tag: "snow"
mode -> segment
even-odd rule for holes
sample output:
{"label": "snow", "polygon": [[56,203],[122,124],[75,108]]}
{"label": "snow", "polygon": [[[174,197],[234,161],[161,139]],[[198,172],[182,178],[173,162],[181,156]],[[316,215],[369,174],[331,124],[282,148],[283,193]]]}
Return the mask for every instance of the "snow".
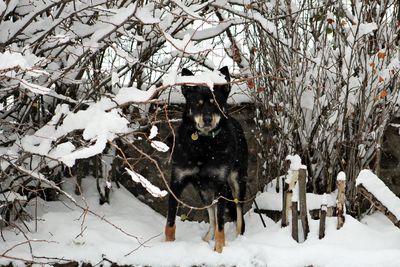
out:
{"label": "snow", "polygon": [[135,103],[145,102],[151,99],[151,97],[155,94],[156,90],[155,86],[148,89],[150,90],[144,91],[145,90],[140,90],[134,87],[125,87],[120,89],[116,96],[115,95],[114,101],[120,105],[131,102],[137,102]]}
{"label": "snow", "polygon": [[31,68],[41,60],[41,58],[35,57],[37,56],[31,54],[25,56],[20,53],[5,51],[4,53],[0,53],[0,70],[4,70],[13,68],[18,67],[24,70]]}
{"label": "snow", "polygon": [[314,109],[314,103],[315,93],[311,90],[305,90],[302,94],[301,96],[300,103],[301,108],[312,110]]}
{"label": "snow", "polygon": [[[315,266],[333,267],[376,266],[395,267],[400,266],[400,231],[383,215],[378,213],[367,216],[360,222],[347,215],[344,227],[336,231],[336,218],[328,217],[326,223],[326,236],[323,240],[318,239],[319,221],[310,220],[310,233],[305,243],[297,243],[291,238],[290,227],[281,228],[279,224],[265,217],[267,228],[263,227],[258,215],[250,211],[245,215],[246,229],[244,236],[236,237],[234,223],[227,223],[225,227],[227,241],[222,254],[214,253],[212,241],[208,243],[201,239],[208,229],[208,223],[177,220],[176,242],[164,242],[163,232],[166,219],[139,201],[123,188],[111,191],[111,204],[99,206],[94,178],[88,177],[81,182],[85,200],[76,199],[78,204],[91,209],[83,216],[83,211],[63,196],[63,202],[48,202],[38,201],[38,231],[34,232],[35,221],[26,222],[31,231],[25,233],[31,241],[32,252],[35,257],[55,257],[109,266],[110,262],[101,260],[105,258],[115,263],[142,266],[260,266],[278,267]],[[2,232],[6,241],[2,241],[0,255],[15,245],[25,241],[23,235],[19,234],[17,229],[3,227]],[[10,250],[5,256],[32,259],[28,244],[22,244]],[[73,179],[67,179],[64,185],[64,189],[72,192],[75,185]],[[0,264],[6,264],[11,260],[0,256]],[[13,260],[15,266],[26,266],[21,261]],[[45,258],[35,258],[36,261],[47,262]],[[28,210],[33,210],[34,206],[28,205]]]}
{"label": "snow", "polygon": [[361,184],[381,202],[390,211],[395,215],[398,220],[400,220],[400,200],[372,171],[368,170],[362,170],[359,174],[356,180],[357,185]]}
{"label": "snow", "polygon": [[[231,86],[231,92],[228,98],[228,104],[251,103],[251,93],[246,84],[237,84],[233,83]],[[169,103],[180,104],[185,101],[180,89],[181,88],[171,88],[161,93],[159,99],[165,101]],[[176,77],[173,79],[171,75],[171,80],[163,80],[163,85],[172,85],[176,83]]]}
{"label": "snow", "polygon": [[[129,121],[121,115],[117,105],[123,105],[129,103],[139,104],[151,100],[157,90],[154,86],[146,91],[140,90],[134,87],[129,87],[121,88],[115,96],[111,99],[104,97],[97,102],[90,103],[88,108],[75,113],[70,110],[68,105],[64,104],[57,106],[55,113],[51,121],[31,135],[24,136],[21,141],[22,147],[25,151],[41,155],[45,155],[61,161],[68,166],[73,166],[76,160],[93,156],[102,152],[106,146],[107,142],[111,141],[120,133],[126,133],[130,130],[128,126]],[[83,130],[82,136],[84,140],[88,141],[90,145],[76,148],[72,143],[62,143],[54,145],[60,138],[76,130]],[[160,151],[167,151],[169,147],[158,141],[154,144]],[[62,116],[65,116],[62,121],[61,125],[57,126],[60,121]]]}
{"label": "snow", "polygon": [[148,138],[151,139],[152,139],[157,136],[158,132],[158,127],[154,125],[153,125],[150,130],[150,134]]}
{"label": "snow", "polygon": [[188,34],[185,35],[182,40],[176,39],[166,32],[164,32],[164,35],[167,41],[177,50],[182,53],[191,54],[197,54],[205,51],[208,49],[197,47],[195,46],[191,40],[191,36]]}
{"label": "snow", "polygon": [[163,197],[167,195],[169,193],[168,192],[164,190],[160,190],[159,188],[155,186],[143,176],[127,168],[124,169],[129,173],[129,174],[134,182],[139,183],[153,196],[156,197]]}
{"label": "snow", "polygon": [[160,20],[158,18],[154,18],[151,13],[151,12],[148,8],[144,7],[142,8],[138,8],[135,14],[136,18],[140,20],[143,24],[155,24],[160,23]]}
{"label": "snow", "polygon": [[352,43],[362,37],[371,33],[375,30],[377,29],[377,24],[373,22],[374,23],[364,23],[353,25],[351,27],[351,32],[352,34],[348,36],[347,40],[351,43]]}
{"label": "snow", "polygon": [[346,179],[346,175],[342,170],[337,176],[337,181],[345,181]]}
{"label": "snow", "polygon": [[[205,71],[199,74],[198,74],[191,76],[180,76],[176,77],[176,70],[172,70],[167,76],[163,83],[164,86],[170,86],[175,84],[200,85],[206,85],[212,90],[214,86],[214,84],[225,84],[226,82],[225,77],[221,74],[219,70],[209,71]],[[175,77],[177,78],[172,78]]]}
{"label": "snow", "polygon": [[47,75],[48,73],[42,70],[40,70],[38,65],[43,61],[43,58],[37,57],[33,54],[27,53],[24,55],[20,53],[5,51],[4,53],[0,53],[0,78],[5,75],[7,79],[9,78],[17,80],[21,85],[22,87],[27,89],[34,93],[44,95],[50,93],[51,89],[44,87],[21,78],[17,78],[16,73],[20,70],[24,71],[28,76],[34,77],[38,77],[42,75]]}
{"label": "snow", "polygon": [[191,10],[191,8],[185,5],[181,1],[177,0],[172,1],[188,15],[195,19],[203,20],[202,19],[202,17],[197,15],[194,11]]}
{"label": "snow", "polygon": [[[260,193],[255,199],[257,203],[259,208],[263,210],[269,210],[278,211],[282,210],[282,193],[281,191],[277,193],[275,190],[276,186],[277,179],[275,179],[265,186],[264,192]],[[329,194],[321,195],[310,193],[306,193],[307,207],[309,210],[320,209],[322,205],[327,205],[328,207],[332,207],[336,206],[337,190]],[[279,188],[283,188],[281,179],[279,179]],[[293,196],[295,196],[295,191],[298,192],[298,188],[293,189]],[[295,197],[296,202],[299,197]]]}
{"label": "snow", "polygon": [[4,202],[2,201],[9,202],[13,202],[15,200],[26,201],[27,199],[27,197],[25,196],[23,196],[18,193],[11,191],[7,191],[9,192],[5,192],[1,194],[0,195],[0,202]]}
{"label": "snow", "polygon": [[303,165],[301,164],[301,160],[300,156],[296,154],[297,155],[288,155],[285,159],[290,161],[290,170],[299,170]]}
{"label": "snow", "polygon": [[[229,21],[225,22],[222,22],[210,28],[200,30],[196,29],[197,30],[191,29],[176,35],[176,37],[181,38],[183,38],[188,32],[191,36],[191,40],[193,41],[197,41],[209,39],[214,37],[217,36],[222,33],[233,24],[234,24],[234,21]],[[239,19],[236,19],[235,22],[239,22]]]}
{"label": "snow", "polygon": [[151,142],[151,146],[157,150],[158,151],[163,152],[167,152],[169,150],[169,146],[164,143],[160,141],[158,141],[152,140]]}
{"label": "snow", "polygon": [[25,88],[33,92],[33,93],[40,94],[44,95],[49,93],[51,90],[51,89],[35,84],[28,82],[22,79],[20,79],[20,84]]}

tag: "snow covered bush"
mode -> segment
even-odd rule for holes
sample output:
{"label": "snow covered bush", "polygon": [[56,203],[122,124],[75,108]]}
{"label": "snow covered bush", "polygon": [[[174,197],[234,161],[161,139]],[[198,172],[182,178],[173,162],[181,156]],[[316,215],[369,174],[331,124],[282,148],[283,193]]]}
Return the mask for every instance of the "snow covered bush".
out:
{"label": "snow covered bush", "polygon": [[340,170],[346,171],[348,179],[347,197],[351,202],[355,198],[355,180],[360,170],[369,167],[379,171],[383,133],[394,113],[398,110],[399,100],[399,85],[397,81],[400,68],[399,39],[399,16],[400,12],[399,1],[387,1],[288,1],[272,2],[256,1],[242,14],[255,22],[254,28],[248,30],[250,50],[249,58],[254,62],[251,67],[255,80],[254,85],[257,110],[257,121],[261,130],[266,129],[269,133],[260,136],[260,141],[264,147],[263,156],[267,161],[267,171],[275,178],[274,167],[282,168],[283,158],[287,153],[300,153],[308,168],[308,173],[311,179],[310,187],[317,192],[332,191],[334,184],[334,178]]}
{"label": "snow covered bush", "polygon": [[[249,89],[256,108],[255,120],[257,124],[255,135],[260,147],[259,157],[263,164],[265,177],[272,179],[283,173],[284,158],[290,153],[300,153],[307,166],[311,181],[310,186],[315,191],[331,190],[338,170],[344,170],[349,178],[348,194],[350,201],[354,195],[354,182],[359,169],[372,165],[378,171],[383,131],[398,106],[399,36],[399,2],[394,0],[374,1],[246,1],[225,0],[149,1],[102,0],[85,1],[17,0],[0,2],[0,177],[3,208],[17,197],[3,197],[6,192],[17,192],[20,186],[45,184],[60,193],[55,177],[60,177],[60,170],[76,166],[76,161],[96,157],[102,158],[108,145],[111,155],[118,153],[130,170],[134,171],[122,156],[120,146],[127,145],[144,136],[150,147],[167,150],[164,145],[142,133],[160,120],[168,120],[157,116],[164,104],[168,104],[171,90],[180,84],[177,74],[183,65],[192,69],[213,70],[228,64],[235,79],[233,83]],[[199,81],[207,84],[211,81]]]}
{"label": "snow covered bush", "polygon": [[[81,1],[71,0],[61,1],[45,0],[41,1],[25,0],[0,2],[0,174],[1,214],[9,212],[8,205],[18,198],[26,202],[24,195],[15,197],[12,193],[18,192],[20,188],[30,188],[41,191],[45,187],[53,188],[56,192],[65,194],[53,178],[75,173],[72,168],[80,170],[78,162],[95,165],[100,160],[107,165],[113,164],[104,160],[105,150],[108,146],[112,156],[118,153],[126,166],[132,171],[120,146],[129,146],[133,141],[143,138],[143,132],[160,119],[156,116],[149,115],[149,111],[159,111],[166,102],[157,99],[163,91],[168,91],[177,84],[177,71],[183,65],[196,65],[210,70],[217,69],[224,53],[218,53],[219,62],[214,62],[208,58],[223,41],[221,37],[230,26],[242,23],[240,19],[226,21],[218,20],[214,3],[197,0],[189,1],[141,1],[107,0]],[[166,146],[159,141],[147,137],[148,132],[145,137],[152,148],[166,151]]]}

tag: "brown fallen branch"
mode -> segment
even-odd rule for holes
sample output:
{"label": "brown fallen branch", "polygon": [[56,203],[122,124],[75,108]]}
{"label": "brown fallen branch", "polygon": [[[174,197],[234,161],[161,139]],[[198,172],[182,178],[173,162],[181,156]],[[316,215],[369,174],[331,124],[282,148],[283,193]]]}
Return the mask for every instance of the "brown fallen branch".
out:
{"label": "brown fallen branch", "polygon": [[360,183],[357,187],[357,192],[369,200],[372,205],[386,216],[393,224],[399,228],[400,228],[400,219],[395,216],[387,207],[383,205],[381,201],[379,200],[361,184]]}

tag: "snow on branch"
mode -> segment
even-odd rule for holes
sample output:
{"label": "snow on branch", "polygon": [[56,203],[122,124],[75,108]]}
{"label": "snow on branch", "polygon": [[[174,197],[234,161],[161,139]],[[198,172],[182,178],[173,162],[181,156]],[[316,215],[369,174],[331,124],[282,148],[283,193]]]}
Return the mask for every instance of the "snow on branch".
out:
{"label": "snow on branch", "polygon": [[164,190],[160,190],[159,188],[155,186],[144,177],[134,171],[130,170],[127,168],[124,169],[130,174],[130,175],[133,181],[137,183],[141,183],[141,184],[152,196],[157,197],[163,197],[167,195],[169,193],[168,192]]}
{"label": "snow on branch", "polygon": [[300,156],[296,154],[297,155],[288,155],[286,158],[286,160],[290,161],[290,170],[297,170],[301,169],[303,165],[301,164],[301,160]]}
{"label": "snow on branch", "polygon": [[152,140],[151,142],[151,146],[157,150],[161,152],[167,152],[169,150],[169,146],[164,143],[160,141]]}
{"label": "snow on branch", "polygon": [[34,84],[22,79],[19,79],[21,85],[25,88],[33,92],[34,93],[44,95],[48,94],[51,90],[52,89],[43,86],[37,85],[39,84]]}
{"label": "snow on branch", "polygon": [[196,54],[201,53],[207,51],[211,49],[211,47],[204,49],[205,48],[196,47],[191,40],[191,35],[187,34],[184,36],[182,40],[178,39],[176,39],[166,32],[164,32],[164,35],[167,41],[179,52],[186,54]]}
{"label": "snow on branch", "polygon": [[194,41],[200,41],[210,39],[220,35],[221,34],[227,29],[233,25],[243,23],[243,19],[234,19],[227,21],[221,22],[214,26],[210,28],[195,31],[192,29],[182,32],[181,32],[174,36],[179,39],[183,39],[187,34],[191,35],[191,40]]}
{"label": "snow on branch", "polygon": [[209,88],[213,90],[214,84],[226,84],[227,82],[225,78],[218,70],[212,71],[206,71],[199,74],[197,74],[193,76],[178,76],[177,78],[177,71],[176,69],[172,69],[166,76],[164,80],[163,81],[163,86],[181,85],[185,84],[186,85],[205,85],[209,87]]}

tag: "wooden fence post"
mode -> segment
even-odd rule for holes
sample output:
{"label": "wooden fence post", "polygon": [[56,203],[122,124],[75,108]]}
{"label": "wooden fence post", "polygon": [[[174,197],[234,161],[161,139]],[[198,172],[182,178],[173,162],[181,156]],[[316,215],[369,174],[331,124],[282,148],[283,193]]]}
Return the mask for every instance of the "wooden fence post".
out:
{"label": "wooden fence post", "polygon": [[326,204],[322,204],[321,206],[320,215],[319,233],[319,239],[320,239],[324,238],[325,234],[326,217],[327,215],[327,206]]}
{"label": "wooden fence post", "polygon": [[283,177],[282,180],[282,212],[281,227],[285,227],[288,225],[287,206],[286,208],[287,204],[286,198],[287,198],[288,185],[285,181],[285,177]]}
{"label": "wooden fence post", "polygon": [[285,208],[285,212],[282,213],[285,213],[285,218],[286,224],[288,221],[288,215],[289,215],[291,211],[293,192],[293,190],[298,180],[298,170],[293,170],[292,172],[291,179],[288,184],[288,188],[286,191],[285,202],[286,200]]}
{"label": "wooden fence post", "polygon": [[343,225],[345,221],[345,213],[344,215],[345,209],[345,196],[346,182],[346,178],[344,172],[340,172],[338,175],[337,180],[337,185],[338,191],[336,207],[337,223],[337,229],[340,229]]}
{"label": "wooden fence post", "polygon": [[306,169],[302,168],[299,171],[298,177],[299,191],[300,214],[300,219],[302,223],[303,232],[304,240],[306,240],[309,232],[308,213],[306,201]]}
{"label": "wooden fence post", "polygon": [[292,201],[294,202],[291,202],[292,221],[292,236],[295,241],[296,239],[296,242],[299,242],[298,229],[298,205],[297,201]]}

